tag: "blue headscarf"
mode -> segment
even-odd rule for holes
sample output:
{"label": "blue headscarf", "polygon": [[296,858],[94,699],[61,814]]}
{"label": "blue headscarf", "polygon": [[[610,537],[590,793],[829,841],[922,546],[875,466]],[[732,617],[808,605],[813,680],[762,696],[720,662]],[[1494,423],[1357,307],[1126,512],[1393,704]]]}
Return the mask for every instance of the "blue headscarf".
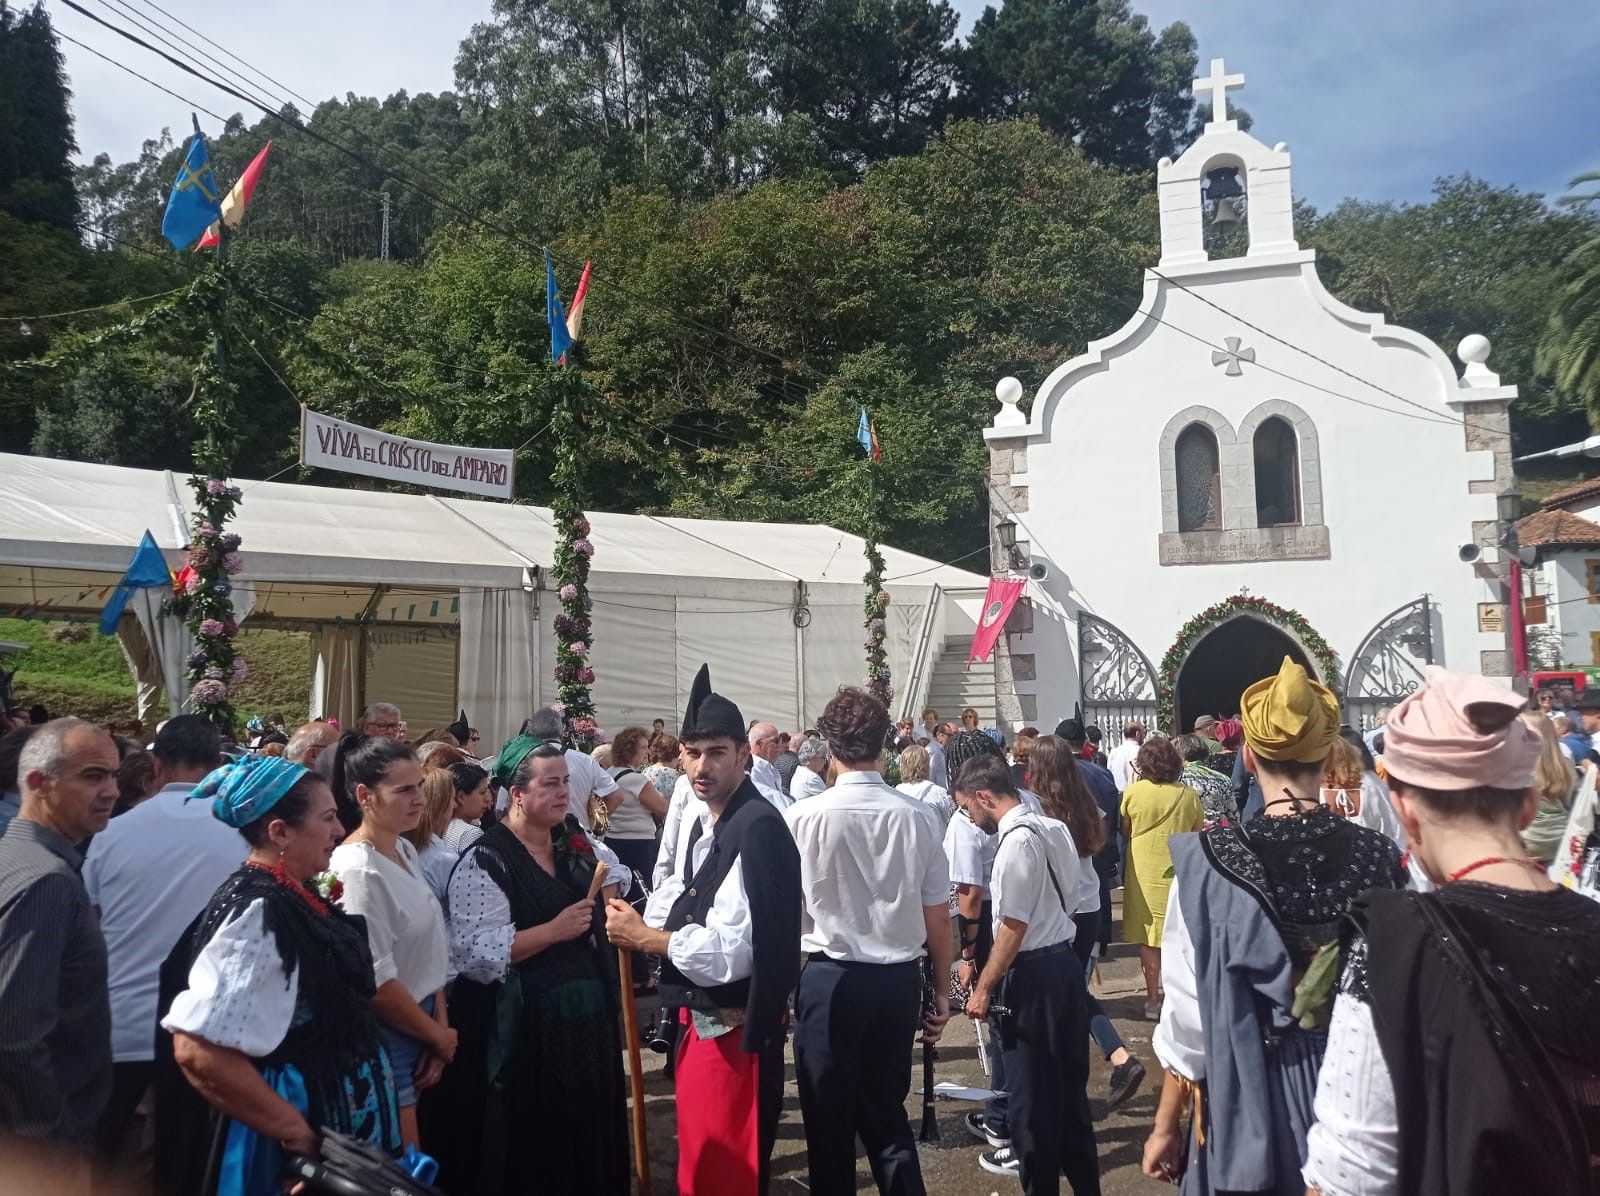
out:
{"label": "blue headscarf", "polygon": [[251,755],[221,766],[207,775],[191,793],[188,800],[211,798],[213,817],[236,829],[244,827],[270,811],[310,770],[303,766],[280,757]]}

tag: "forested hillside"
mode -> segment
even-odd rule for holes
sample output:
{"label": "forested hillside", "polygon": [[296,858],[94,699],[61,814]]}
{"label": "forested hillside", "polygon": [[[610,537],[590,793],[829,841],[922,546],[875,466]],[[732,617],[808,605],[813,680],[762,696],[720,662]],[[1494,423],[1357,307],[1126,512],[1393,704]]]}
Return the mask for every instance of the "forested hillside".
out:
{"label": "forested hillside", "polygon": [[[296,460],[296,404],[439,441],[521,448],[517,480],[522,498],[549,499],[551,413],[575,385],[605,398],[582,455],[591,490],[610,509],[858,524],[865,480],[853,434],[859,404],[874,411],[884,451],[880,480],[887,540],[949,559],[982,545],[984,444],[995,379],[1010,372],[1030,383],[1127,319],[1157,248],[1152,166],[1192,134],[1195,40],[1181,23],[1157,32],[1123,0],[1006,0],[959,39],[951,7],[931,0],[497,0],[492,21],[462,32],[454,94],[309,99],[241,69],[233,85],[260,104],[201,115],[220,178],[229,183],[270,137],[274,150],[244,226],[229,248],[229,375],[249,416],[239,473],[264,478]],[[1370,196],[1300,220],[1335,294],[1452,345],[1469,330],[1492,337],[1497,370],[1523,388],[1515,428],[1522,449],[1584,434],[1583,405],[1534,368],[1563,260],[1596,230],[1590,215],[1549,207],[1540,197],[1452,177],[1427,205],[1395,206]],[[137,161],[74,167],[68,87],[45,14],[0,6],[0,317],[39,316],[169,291],[199,275],[198,257],[173,254],[158,232],[189,118],[180,102]],[[55,356],[53,368],[0,371],[0,449],[187,470],[194,432],[190,364],[202,345],[202,324],[179,296],[50,320],[0,319],[0,362]],[[595,273],[574,370],[549,367],[541,247],[549,245],[566,295],[587,259]],[[1119,435],[1114,411],[1084,435]],[[384,198],[389,206],[388,260],[380,260]],[[1293,112],[1273,112],[1272,127],[1292,135]]]}

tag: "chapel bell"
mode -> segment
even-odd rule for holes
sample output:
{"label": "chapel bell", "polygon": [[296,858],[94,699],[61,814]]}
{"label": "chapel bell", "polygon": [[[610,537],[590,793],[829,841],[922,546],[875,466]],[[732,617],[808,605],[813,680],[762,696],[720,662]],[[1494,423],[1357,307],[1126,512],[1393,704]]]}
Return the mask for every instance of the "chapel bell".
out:
{"label": "chapel bell", "polygon": [[1245,195],[1239,183],[1237,167],[1220,167],[1206,174],[1205,196],[1214,206],[1213,226],[1238,225],[1241,221],[1238,201]]}

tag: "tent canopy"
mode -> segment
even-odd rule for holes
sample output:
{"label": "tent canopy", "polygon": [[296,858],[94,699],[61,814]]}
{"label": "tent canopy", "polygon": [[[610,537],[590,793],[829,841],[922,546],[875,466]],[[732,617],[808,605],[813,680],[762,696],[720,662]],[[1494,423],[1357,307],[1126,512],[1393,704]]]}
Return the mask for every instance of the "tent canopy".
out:
{"label": "tent canopy", "polygon": [[[526,715],[528,704],[554,696],[541,660],[553,657],[553,640],[539,627],[557,608],[550,571],[556,539],[550,508],[463,498],[240,480],[244,496],[232,528],[243,538],[244,580],[255,586],[254,626],[458,629],[461,636],[459,698],[498,705],[493,734]],[[595,604],[597,698],[604,718],[673,717],[693,669],[705,658],[732,675],[728,693],[746,692],[750,715],[801,721],[838,685],[862,674],[861,623],[864,544],[860,537],[827,526],[735,522],[593,512],[591,591]],[[185,478],[172,473],[0,453],[0,609],[37,616],[97,613],[146,529],[152,532],[174,570],[182,566],[192,499]],[[932,666],[928,645],[942,643],[941,594],[984,589],[986,577],[884,546],[891,609],[889,649],[897,687],[910,696],[908,669]],[[347,646],[327,656],[359,669],[362,655]],[[363,697],[356,683],[338,705]],[[341,689],[330,671],[325,692]],[[319,655],[318,674],[335,668]]]}

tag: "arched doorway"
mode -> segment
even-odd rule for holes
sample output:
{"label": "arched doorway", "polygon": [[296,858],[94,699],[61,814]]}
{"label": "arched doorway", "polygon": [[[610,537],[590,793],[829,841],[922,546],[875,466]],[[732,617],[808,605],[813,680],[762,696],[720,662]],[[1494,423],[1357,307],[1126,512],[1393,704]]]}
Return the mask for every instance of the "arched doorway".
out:
{"label": "arched doorway", "polygon": [[1232,716],[1238,714],[1242,692],[1257,680],[1276,674],[1285,656],[1295,659],[1316,679],[1318,672],[1298,643],[1278,627],[1262,619],[1241,613],[1214,628],[1193,647],[1177,674],[1175,726],[1186,732],[1200,715]]}

